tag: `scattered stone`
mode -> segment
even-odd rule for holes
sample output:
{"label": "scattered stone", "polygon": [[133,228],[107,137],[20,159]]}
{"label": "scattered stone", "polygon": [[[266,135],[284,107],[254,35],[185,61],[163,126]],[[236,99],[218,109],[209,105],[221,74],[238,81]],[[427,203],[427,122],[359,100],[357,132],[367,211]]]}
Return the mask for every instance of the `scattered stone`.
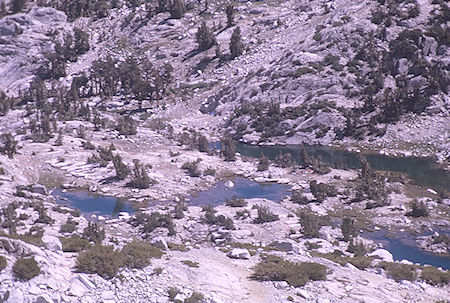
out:
{"label": "scattered stone", "polygon": [[224,185],[227,189],[230,189],[234,187],[234,183],[231,181],[229,180],[225,182]]}
{"label": "scattered stone", "polygon": [[229,257],[237,259],[250,259],[251,256],[248,250],[247,249],[235,248],[228,254]]}
{"label": "scattered stone", "polygon": [[393,262],[394,260],[392,254],[388,251],[384,249],[378,249],[369,254],[369,256],[375,257],[379,257],[380,258],[384,261],[389,262]]}
{"label": "scattered stone", "polygon": [[61,251],[62,249],[62,244],[60,240],[56,237],[52,236],[43,236],[42,239],[42,243],[43,241],[45,245],[47,249],[48,249],[51,251]]}

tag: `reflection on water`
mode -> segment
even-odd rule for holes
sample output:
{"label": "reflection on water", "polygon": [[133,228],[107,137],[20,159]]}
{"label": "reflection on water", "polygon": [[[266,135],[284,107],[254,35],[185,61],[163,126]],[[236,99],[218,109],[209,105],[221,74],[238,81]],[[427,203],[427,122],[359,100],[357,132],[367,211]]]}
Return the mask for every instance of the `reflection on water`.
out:
{"label": "reflection on water", "polygon": [[59,189],[55,189],[52,194],[56,198],[57,203],[81,210],[82,214],[89,218],[93,215],[109,217],[116,217],[119,212],[123,212],[134,213],[134,211],[126,200],[114,197],[97,195],[84,191],[63,192]]}
{"label": "reflection on water", "polygon": [[[450,172],[444,170],[438,167],[435,162],[429,159],[409,157],[390,157],[377,154],[367,154],[366,158],[373,169],[405,173],[410,178],[420,185],[431,187],[437,189],[450,188]],[[360,154],[325,146],[305,146],[308,154],[317,157],[321,157],[323,161],[334,164],[337,160],[344,164],[349,168],[356,169],[362,167],[358,158]],[[300,146],[296,145],[278,146],[254,146],[246,144],[236,143],[236,150],[244,156],[259,157],[262,153],[270,159],[273,159],[281,153],[290,153],[293,159],[301,164]]]}
{"label": "reflection on water", "polygon": [[393,256],[394,260],[400,261],[404,259],[408,260],[414,263],[418,263],[423,265],[427,264],[443,268],[444,269],[450,269],[450,257],[440,256],[429,253],[422,250],[415,246],[415,236],[404,232],[402,233],[397,233],[392,237],[386,238],[386,229],[374,232],[366,233],[363,236],[376,242],[383,244],[383,247],[388,250]]}
{"label": "reflection on water", "polygon": [[228,189],[224,186],[225,182],[219,182],[210,189],[203,191],[192,197],[190,197],[189,205],[218,205],[224,203],[227,198],[231,199],[234,195],[238,198],[264,198],[279,202],[284,196],[289,194],[290,186],[281,184],[271,183],[258,183],[252,180],[240,177],[236,177],[230,180],[234,183],[234,188]]}

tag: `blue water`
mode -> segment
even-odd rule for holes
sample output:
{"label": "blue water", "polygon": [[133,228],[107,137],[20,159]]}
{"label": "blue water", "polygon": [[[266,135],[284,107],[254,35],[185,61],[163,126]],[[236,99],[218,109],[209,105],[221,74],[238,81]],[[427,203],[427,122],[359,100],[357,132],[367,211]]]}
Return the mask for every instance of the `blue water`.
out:
{"label": "blue water", "polygon": [[84,216],[89,219],[91,215],[104,216],[110,218],[118,217],[117,216],[119,212],[127,212],[131,214],[135,212],[131,206],[126,200],[114,197],[97,195],[84,191],[71,191],[63,192],[59,189],[55,189],[52,194],[55,198],[57,203],[74,208],[79,209]]}
{"label": "blue water", "polygon": [[[437,190],[444,189],[450,189],[450,172],[445,170],[437,165],[433,160],[425,158],[405,157],[393,157],[376,154],[364,154],[371,167],[376,170],[389,171],[404,173],[411,179],[419,185],[433,188]],[[325,162],[332,163],[339,161],[351,169],[359,169],[361,164],[358,158],[360,154],[331,147],[315,145],[313,146],[304,146],[310,156],[319,157]],[[243,155],[252,157],[259,158],[262,153],[271,160],[281,153],[290,153],[293,160],[302,163],[300,150],[301,146],[297,145],[275,146],[257,146],[240,143],[236,143],[236,150]]]}
{"label": "blue water", "polygon": [[247,199],[254,198],[264,198],[278,202],[285,196],[290,194],[290,186],[282,184],[272,183],[258,183],[252,180],[240,177],[236,177],[230,180],[235,184],[233,188],[227,189],[224,185],[225,181],[216,183],[212,188],[201,192],[194,196],[189,197],[190,201],[187,202],[188,205],[198,205],[196,206],[210,205],[215,206],[224,203],[227,198],[231,199],[234,195],[238,198],[243,198]]}
{"label": "blue water", "polygon": [[415,236],[407,233],[398,233],[394,235],[395,237],[386,238],[386,230],[379,230],[381,231],[372,232],[364,234],[364,236],[379,243],[383,244],[383,248],[389,251],[393,256],[394,260],[400,261],[404,259],[408,260],[414,263],[418,263],[422,265],[428,264],[445,269],[450,269],[450,257],[434,255],[435,254],[428,253],[415,246]]}

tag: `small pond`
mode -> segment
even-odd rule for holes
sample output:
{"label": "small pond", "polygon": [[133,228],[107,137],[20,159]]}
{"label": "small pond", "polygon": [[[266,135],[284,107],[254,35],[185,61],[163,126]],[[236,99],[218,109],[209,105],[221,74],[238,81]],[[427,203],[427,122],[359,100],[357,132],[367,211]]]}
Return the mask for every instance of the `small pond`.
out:
{"label": "small pond", "polygon": [[229,189],[225,187],[225,181],[219,182],[209,189],[198,193],[197,195],[189,197],[188,205],[195,205],[199,206],[208,205],[216,206],[224,203],[227,198],[231,199],[234,195],[238,198],[243,198],[247,199],[254,198],[264,198],[278,202],[285,196],[290,194],[290,186],[282,184],[272,183],[258,183],[250,179],[240,177],[236,177],[230,180],[235,184],[233,188]]}
{"label": "small pond", "polygon": [[[405,157],[391,157],[378,154],[364,154],[372,169],[405,173],[410,178],[420,185],[433,188],[437,190],[445,188],[450,188],[450,172],[438,167],[436,163],[430,159],[425,158]],[[351,169],[357,169],[361,167],[361,163],[358,159],[358,153],[325,146],[305,146],[308,154],[317,157],[321,157],[324,162],[332,163],[339,161]],[[300,150],[301,146],[297,145],[275,146],[257,146],[240,143],[236,143],[236,151],[246,156],[259,158],[262,153],[270,159],[273,159],[281,153],[290,153],[293,159],[301,164],[301,157]]]}
{"label": "small pond", "polygon": [[55,198],[57,203],[73,208],[79,209],[86,218],[90,219],[92,215],[103,216],[109,218],[117,217],[119,212],[127,212],[131,214],[135,212],[131,206],[126,200],[115,197],[98,195],[90,193],[86,191],[68,191],[64,192],[60,189],[56,189],[51,193]]}
{"label": "small pond", "polygon": [[435,255],[424,251],[417,247],[415,241],[417,237],[406,232],[400,233],[396,233],[392,236],[386,237],[386,230],[378,230],[380,231],[365,233],[363,236],[378,243],[383,244],[383,248],[389,251],[393,256],[394,260],[400,261],[404,259],[408,260],[414,263],[418,263],[423,265],[427,264],[446,269],[450,269],[450,257]]}

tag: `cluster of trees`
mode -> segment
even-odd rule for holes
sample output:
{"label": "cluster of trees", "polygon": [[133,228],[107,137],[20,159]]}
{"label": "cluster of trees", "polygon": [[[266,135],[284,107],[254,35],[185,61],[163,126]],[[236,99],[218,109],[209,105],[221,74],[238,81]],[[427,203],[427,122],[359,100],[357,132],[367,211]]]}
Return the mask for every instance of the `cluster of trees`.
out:
{"label": "cluster of trees", "polygon": [[[196,40],[198,44],[198,50],[203,51],[207,50],[216,45],[216,54],[219,58],[220,54],[220,50],[218,44],[214,35],[214,30],[209,28],[204,20],[197,31],[196,36]],[[233,32],[231,37],[229,46],[230,50],[230,59],[233,59],[241,55],[245,51],[245,46],[242,40],[240,27],[236,27]],[[226,6],[227,23],[227,27],[231,27],[235,25],[234,19],[235,11],[234,7],[231,5]]]}
{"label": "cluster of trees", "polygon": [[[358,93],[364,102],[363,107],[351,114],[347,114],[347,124],[342,135],[362,138],[366,134],[381,135],[385,132],[374,126],[380,123],[392,123],[397,121],[406,113],[422,113],[431,103],[431,97],[440,93],[448,93],[448,76],[445,71],[445,65],[438,56],[431,61],[426,49],[424,41],[432,36],[439,46],[448,44],[448,29],[445,25],[448,13],[448,7],[440,1],[435,1],[435,4],[439,4],[440,8],[434,12],[434,16],[424,28],[406,29],[400,32],[396,38],[389,41],[386,32],[386,28],[396,21],[412,18],[418,16],[418,9],[414,1],[407,1],[410,8],[406,13],[398,6],[406,1],[393,1],[379,1],[380,5],[372,14],[372,22],[379,25],[377,31],[370,34],[351,62],[355,66],[367,65],[366,72],[361,68],[353,69],[357,77],[357,82],[362,88]],[[395,79],[395,87],[386,88],[383,80],[390,76]],[[399,71],[400,62],[407,62],[406,70]],[[387,43],[388,49],[380,46]]]}
{"label": "cluster of trees", "polygon": [[76,88],[88,91],[88,95],[93,95],[112,96],[116,94],[120,91],[133,95],[134,98],[138,100],[140,110],[144,101],[147,100],[151,102],[156,101],[157,105],[167,92],[170,85],[173,79],[172,73],[173,69],[171,65],[167,64],[161,67],[154,66],[146,57],[138,58],[134,56],[130,56],[122,62],[109,56],[103,59],[99,59],[93,62],[88,81],[82,83],[81,87]]}

